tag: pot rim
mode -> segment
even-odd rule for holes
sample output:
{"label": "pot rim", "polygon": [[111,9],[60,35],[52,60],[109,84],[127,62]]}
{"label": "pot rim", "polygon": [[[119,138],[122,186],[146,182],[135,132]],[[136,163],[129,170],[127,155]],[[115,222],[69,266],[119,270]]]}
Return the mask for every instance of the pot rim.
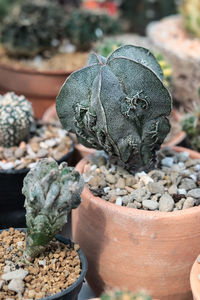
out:
{"label": "pot rim", "polygon": [[[165,218],[166,219],[177,218],[177,216],[180,220],[181,218],[185,218],[188,216],[194,215],[194,217],[198,211],[200,214],[200,205],[191,208],[170,212],[150,211],[146,210],[142,210],[133,208],[129,208],[124,206],[119,206],[115,204],[105,200],[103,198],[97,197],[92,194],[87,186],[85,184],[82,194],[83,196],[83,194],[98,207],[103,207],[106,209],[104,210],[109,210],[115,213],[123,215],[125,214],[132,218],[132,217],[142,219],[140,218],[151,219],[161,219]],[[172,147],[172,149],[177,152],[181,152],[186,151],[190,153],[190,157],[192,158],[196,156],[197,154],[199,159],[200,157],[200,153],[191,150],[183,147],[176,146]],[[75,168],[82,174],[83,173],[83,169],[85,165],[88,161],[88,158],[93,154],[91,154],[86,157],[80,160],[76,166]]]}
{"label": "pot rim", "polygon": [[3,69],[12,72],[21,73],[31,75],[36,75],[53,76],[66,76],[66,77],[70,75],[71,73],[75,71],[75,70],[68,71],[60,70],[39,70],[29,67],[31,68],[20,67],[22,66],[12,66],[11,64],[5,63],[0,63],[0,69]]}
{"label": "pot rim", "polygon": [[[80,247],[78,251],[80,261],[81,263],[81,269],[82,267],[81,273],[78,279],[69,287],[60,292],[50,296],[43,298],[39,299],[42,300],[51,300],[58,299],[63,296],[64,296],[70,292],[84,280],[88,267],[88,263],[85,255],[81,249]],[[71,246],[75,245],[74,244],[72,241],[59,234],[57,234],[56,237],[57,240],[67,245],[68,244]],[[25,232],[26,230],[26,228],[15,228],[13,229]],[[1,229],[0,232],[4,231],[4,230],[8,231],[10,229]]]}

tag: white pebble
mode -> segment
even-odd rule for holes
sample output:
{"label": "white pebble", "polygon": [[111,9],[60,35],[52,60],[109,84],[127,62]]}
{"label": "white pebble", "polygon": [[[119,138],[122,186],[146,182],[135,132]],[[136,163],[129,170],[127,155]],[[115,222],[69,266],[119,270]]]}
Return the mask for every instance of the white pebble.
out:
{"label": "white pebble", "polygon": [[29,272],[23,269],[19,269],[17,270],[3,274],[2,277],[3,280],[21,279],[22,280],[25,278],[28,273]]}
{"label": "white pebble", "polygon": [[109,193],[108,192],[110,189],[110,187],[108,186],[103,189],[105,193]]}
{"label": "white pebble", "polygon": [[38,260],[38,265],[46,266],[46,260]]}
{"label": "white pebble", "polygon": [[188,176],[192,179],[193,179],[194,182],[198,181],[197,180],[197,175],[195,174],[191,174]]}
{"label": "white pebble", "polygon": [[116,205],[122,206],[122,197],[117,197],[116,201]]}
{"label": "white pebble", "polygon": [[13,168],[14,166],[15,165],[11,162],[6,163],[0,162],[0,167],[4,170],[8,170]]}
{"label": "white pebble", "polygon": [[165,157],[165,158],[161,160],[161,163],[163,166],[170,167],[173,165],[174,159],[173,157]]}
{"label": "white pebble", "polygon": [[97,168],[97,164],[96,166],[95,164],[91,166],[90,169],[92,171],[96,170]]}
{"label": "white pebble", "polygon": [[187,193],[185,189],[177,189],[177,193],[180,194],[186,195]]}
{"label": "white pebble", "polygon": [[183,162],[178,162],[178,165],[181,167],[185,167],[185,166]]}
{"label": "white pebble", "polygon": [[200,164],[196,164],[198,165],[194,166],[194,170],[198,172],[199,170],[200,172]]}
{"label": "white pebble", "polygon": [[27,166],[31,169],[35,168],[35,167],[37,163],[36,162],[35,163],[31,163]]}

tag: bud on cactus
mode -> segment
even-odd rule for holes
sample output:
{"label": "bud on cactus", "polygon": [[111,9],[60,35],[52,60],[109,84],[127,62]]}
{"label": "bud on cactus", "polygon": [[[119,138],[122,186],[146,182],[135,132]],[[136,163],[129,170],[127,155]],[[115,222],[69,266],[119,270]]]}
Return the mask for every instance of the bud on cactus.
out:
{"label": "bud on cactus", "polygon": [[28,258],[36,257],[40,253],[44,251],[47,245],[62,228],[67,221],[67,217],[71,210],[79,205],[81,200],[80,197],[84,184],[80,174],[73,168],[67,166],[67,163],[63,162],[60,166],[52,159],[41,159],[33,169],[32,168],[24,179],[24,183],[22,191],[25,196],[26,219],[27,227],[27,235],[25,255]]}
{"label": "bud on cactus", "polygon": [[76,134],[80,142],[87,147],[105,150],[110,156],[116,156],[130,172],[141,170],[148,170],[154,166],[156,150],[158,150],[170,129],[169,120],[165,117],[170,114],[172,102],[170,94],[162,81],[163,77],[162,71],[154,56],[146,49],[129,45],[118,48],[107,59],[95,54],[91,54],[88,66],[71,74],[62,87],[59,95],[57,99],[57,112],[61,122],[65,129]]}
{"label": "bud on cactus", "polygon": [[26,139],[29,133],[31,124],[33,121],[33,115],[32,106],[30,102],[23,96],[18,96],[12,92],[9,92],[4,95],[0,95],[0,145],[7,147],[18,145],[22,140]]}
{"label": "bud on cactus", "polygon": [[180,12],[181,12],[186,30],[197,37],[200,38],[200,1],[198,0],[182,0],[182,2],[180,6]]}
{"label": "bud on cactus", "polygon": [[100,298],[102,300],[151,300],[152,298],[145,293],[144,292],[132,293],[134,292],[118,291],[119,290],[113,291],[112,290],[102,294]]}

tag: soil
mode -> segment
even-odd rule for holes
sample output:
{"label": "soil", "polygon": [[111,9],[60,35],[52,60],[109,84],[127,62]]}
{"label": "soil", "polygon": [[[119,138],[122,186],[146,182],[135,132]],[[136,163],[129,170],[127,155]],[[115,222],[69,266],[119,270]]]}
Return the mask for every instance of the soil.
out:
{"label": "soil", "polygon": [[0,60],[1,64],[10,65],[14,68],[18,69],[19,68],[29,69],[33,69],[41,71],[60,71],[71,72],[80,68],[81,68],[86,65],[88,59],[89,53],[87,52],[62,53],[57,53],[52,56],[53,57],[47,58],[43,58],[39,56],[34,59],[18,59],[11,57],[8,56],[2,46],[0,46]]}
{"label": "soil", "polygon": [[14,291],[9,289],[9,280],[4,280],[0,279],[0,300],[11,299],[40,299],[58,293],[72,285],[79,277],[81,272],[81,265],[78,253],[79,246],[74,243],[74,248],[70,248],[70,246],[61,243],[57,241],[52,241],[44,253],[35,258],[29,265],[22,262],[23,250],[25,246],[25,233],[10,228],[9,231],[3,231],[0,235],[0,278],[5,274],[12,271],[22,269],[27,271],[27,274],[23,280],[24,284],[24,290],[21,295],[22,297]]}

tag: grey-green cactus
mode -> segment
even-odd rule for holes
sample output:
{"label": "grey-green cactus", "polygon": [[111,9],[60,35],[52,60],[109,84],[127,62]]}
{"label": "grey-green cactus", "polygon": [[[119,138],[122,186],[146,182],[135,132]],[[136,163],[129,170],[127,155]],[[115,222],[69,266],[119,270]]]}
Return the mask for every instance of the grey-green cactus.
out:
{"label": "grey-green cactus", "polygon": [[22,191],[25,196],[26,219],[27,227],[26,249],[24,254],[26,258],[35,258],[39,253],[43,252],[48,244],[62,228],[67,221],[68,215],[74,207],[75,208],[79,205],[81,200],[80,197],[84,184],[80,174],[73,168],[67,166],[67,163],[63,162],[60,166],[52,159],[41,159],[33,169],[32,168],[24,179],[24,183]]}
{"label": "grey-green cactus", "polygon": [[76,134],[80,142],[87,147],[105,150],[110,156],[116,156],[131,173],[140,170],[148,170],[154,166],[156,153],[169,131],[170,127],[167,117],[170,113],[172,104],[171,97],[167,89],[163,83],[163,76],[162,71],[154,56],[146,49],[129,45],[118,48],[107,59],[95,54],[91,54],[88,66],[71,74],[67,79],[61,89],[60,93],[57,98],[57,112],[61,122],[65,129]]}
{"label": "grey-green cactus", "polygon": [[62,7],[55,1],[47,0],[25,0],[17,7],[15,7],[9,17],[3,23],[2,27],[1,42],[8,54],[17,57],[33,57],[38,54],[44,54],[46,51],[51,52],[59,47],[62,41],[66,36],[66,14]]}
{"label": "grey-green cactus", "polygon": [[31,103],[23,96],[17,96],[14,92],[9,92],[4,95],[0,95],[0,145],[5,147],[9,147],[17,145],[23,140],[27,138],[29,134],[31,125],[33,121],[33,112]]}
{"label": "grey-green cactus", "polygon": [[145,292],[140,292],[136,293],[128,291],[115,290],[111,290],[102,294],[100,298],[102,300],[152,300],[152,298]]}

